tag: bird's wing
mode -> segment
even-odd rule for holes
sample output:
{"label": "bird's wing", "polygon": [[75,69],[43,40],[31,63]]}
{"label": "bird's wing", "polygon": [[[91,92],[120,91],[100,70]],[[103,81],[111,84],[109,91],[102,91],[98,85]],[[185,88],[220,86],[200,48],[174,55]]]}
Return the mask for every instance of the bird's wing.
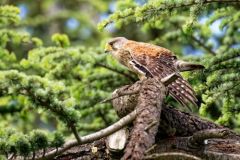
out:
{"label": "bird's wing", "polygon": [[[150,73],[151,77],[157,76],[158,77],[163,78],[173,73],[174,73],[178,74],[179,78],[170,84],[168,85],[168,89],[172,97],[175,99],[184,106],[188,106],[189,102],[196,106],[197,106],[197,99],[195,95],[195,93],[190,85],[187,81],[183,79],[178,70],[176,69],[174,64],[177,60],[175,55],[170,51],[164,48],[159,47],[155,47],[156,46],[146,44],[147,46],[146,45],[145,47],[145,43],[141,43],[137,45],[129,45],[124,48],[128,50],[133,60],[137,65],[138,66],[140,66],[146,70]],[[136,67],[139,68],[141,67]]]}

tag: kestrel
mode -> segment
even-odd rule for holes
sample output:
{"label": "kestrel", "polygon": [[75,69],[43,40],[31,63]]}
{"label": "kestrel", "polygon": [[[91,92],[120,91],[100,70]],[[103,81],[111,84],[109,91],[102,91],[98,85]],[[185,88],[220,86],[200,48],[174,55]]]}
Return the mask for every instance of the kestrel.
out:
{"label": "kestrel", "polygon": [[163,78],[173,73],[175,73],[180,77],[167,86],[169,92],[172,97],[185,107],[189,102],[196,106],[197,106],[197,99],[194,91],[190,85],[187,81],[183,79],[179,72],[184,71],[204,68],[204,66],[197,64],[190,63],[178,60],[174,53],[167,49],[162,47],[147,43],[132,41],[134,40],[129,40],[123,37],[116,37],[107,42],[105,49],[105,52],[108,52],[122,64],[128,68],[133,72],[137,74],[140,79],[151,77],[158,77]]}

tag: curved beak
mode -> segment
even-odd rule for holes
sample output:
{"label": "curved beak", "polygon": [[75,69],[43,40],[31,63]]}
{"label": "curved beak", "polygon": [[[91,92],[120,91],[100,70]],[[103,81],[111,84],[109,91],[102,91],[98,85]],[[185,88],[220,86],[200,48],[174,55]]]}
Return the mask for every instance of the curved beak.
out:
{"label": "curved beak", "polygon": [[104,52],[106,53],[110,53],[112,51],[112,47],[108,42],[105,46]]}

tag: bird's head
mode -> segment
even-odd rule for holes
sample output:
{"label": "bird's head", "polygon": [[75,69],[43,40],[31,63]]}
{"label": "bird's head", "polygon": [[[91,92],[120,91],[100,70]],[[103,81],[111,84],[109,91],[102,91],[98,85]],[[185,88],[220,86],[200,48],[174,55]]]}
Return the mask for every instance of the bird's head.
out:
{"label": "bird's head", "polygon": [[127,41],[127,39],[123,37],[115,37],[117,38],[113,38],[108,41],[105,46],[105,53],[109,53],[113,54],[114,53],[123,47],[123,46]]}

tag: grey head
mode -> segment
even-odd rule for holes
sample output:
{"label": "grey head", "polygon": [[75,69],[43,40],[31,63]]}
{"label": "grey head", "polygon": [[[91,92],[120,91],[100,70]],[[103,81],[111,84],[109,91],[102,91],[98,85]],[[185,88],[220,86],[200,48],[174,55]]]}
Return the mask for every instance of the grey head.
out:
{"label": "grey head", "polygon": [[122,48],[122,46],[129,40],[124,37],[116,37],[111,39],[106,43],[105,49],[105,53],[111,53],[118,50]]}

